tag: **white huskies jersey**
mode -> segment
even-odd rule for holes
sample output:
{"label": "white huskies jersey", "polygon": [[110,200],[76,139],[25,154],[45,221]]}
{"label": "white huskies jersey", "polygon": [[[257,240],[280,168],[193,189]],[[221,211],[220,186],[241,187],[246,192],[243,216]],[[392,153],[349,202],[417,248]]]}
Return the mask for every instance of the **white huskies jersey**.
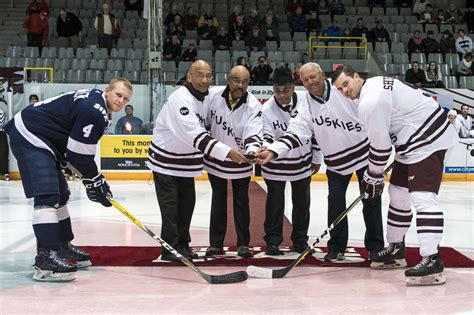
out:
{"label": "white huskies jersey", "polygon": [[[299,114],[292,119],[286,135],[280,138],[280,140],[271,145],[270,149],[279,155],[286,150],[297,147],[309,139],[314,135],[317,143],[317,148],[324,157],[324,161],[327,166],[327,169],[342,175],[347,175],[367,165],[369,146],[367,134],[363,126],[359,121],[356,103],[347,99],[334,87],[326,79],[327,97],[315,97],[306,92],[306,105],[298,108]],[[317,157],[313,156],[314,161],[318,161]]]}
{"label": "white huskies jersey", "polygon": [[164,104],[156,119],[153,135],[152,142],[149,149],[149,154],[148,167],[152,170],[157,172],[174,176],[187,177],[194,177],[202,174],[203,168],[203,153],[210,155],[216,159],[223,161],[230,150],[230,147],[212,138],[205,128],[205,119],[207,118],[209,109],[207,104],[203,103],[204,97],[193,89],[187,86],[183,86],[171,94],[168,99]]}
{"label": "white huskies jersey", "polygon": [[370,143],[369,167],[372,173],[378,174],[382,173],[390,154],[393,143],[396,153],[395,160],[405,164],[417,163],[437,151],[449,148],[459,140],[454,127],[449,121],[446,114],[440,106],[432,97],[424,94],[422,90],[413,88],[398,80],[393,78],[378,76],[367,80],[362,87],[359,100],[359,116],[367,129]]}
{"label": "white huskies jersey", "polygon": [[456,124],[458,125],[459,131],[459,136],[463,138],[469,138],[470,134],[470,132],[472,129],[472,118],[469,116],[468,115],[465,119],[461,114],[458,114],[456,118]]}
{"label": "white huskies jersey", "polygon": [[[307,139],[301,147],[283,153],[276,158],[261,167],[262,171],[262,175],[265,179],[284,181],[296,181],[311,176],[312,172],[311,166],[312,158],[312,146],[311,139]],[[263,105],[263,130],[264,146],[268,146],[281,137],[287,131],[291,117],[295,117],[298,113],[297,107],[306,102],[306,92],[294,92],[291,104],[285,107],[277,103],[273,96]]]}
{"label": "white huskies jersey", "polygon": [[[239,151],[244,154],[251,152],[257,152],[263,142],[262,131],[263,126],[262,119],[262,105],[252,94],[247,92],[242,97],[232,110],[229,103],[229,89],[226,85],[225,87],[215,87],[211,89],[205,103],[209,105],[209,110],[206,122],[211,136],[230,147]],[[247,163],[238,164],[228,159],[220,160],[204,155],[204,169],[209,173],[222,178],[233,179],[248,177],[252,174],[253,166]]]}

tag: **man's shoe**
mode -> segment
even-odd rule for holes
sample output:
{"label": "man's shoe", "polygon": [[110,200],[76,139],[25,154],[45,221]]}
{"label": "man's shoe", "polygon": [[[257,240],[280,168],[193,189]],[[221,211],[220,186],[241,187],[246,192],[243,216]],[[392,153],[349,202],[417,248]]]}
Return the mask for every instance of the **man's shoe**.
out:
{"label": "man's shoe", "polygon": [[243,258],[249,258],[253,257],[253,255],[249,249],[249,247],[247,246],[239,246],[238,249],[238,253],[237,251],[238,256],[242,257]]}
{"label": "man's shoe", "polygon": [[180,261],[180,259],[176,256],[170,252],[166,250],[163,250],[161,257],[161,261],[162,260],[173,262]]}
{"label": "man's shoe", "polygon": [[308,244],[304,243],[305,244],[295,244],[291,247],[291,251],[296,252],[301,254],[302,253],[308,248],[309,248]]}
{"label": "man's shoe", "polygon": [[198,259],[200,257],[195,253],[188,247],[187,248],[183,248],[176,250],[187,259],[190,260],[194,259]]}
{"label": "man's shoe", "polygon": [[225,250],[224,252],[223,247],[209,247],[206,251],[206,252],[205,256],[210,257],[214,256],[223,255],[225,254]]}
{"label": "man's shoe", "polygon": [[343,260],[344,258],[344,253],[332,251],[331,251],[324,256],[324,261],[329,262],[331,262],[339,260]]}
{"label": "man's shoe", "polygon": [[279,246],[275,245],[268,245],[266,250],[265,253],[267,255],[272,256],[276,256],[283,255],[283,253],[279,250]]}

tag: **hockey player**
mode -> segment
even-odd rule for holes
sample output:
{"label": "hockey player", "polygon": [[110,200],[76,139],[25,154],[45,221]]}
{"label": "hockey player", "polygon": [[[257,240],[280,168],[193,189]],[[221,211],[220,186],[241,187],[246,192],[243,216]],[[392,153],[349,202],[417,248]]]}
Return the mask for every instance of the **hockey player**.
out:
{"label": "hockey player", "polygon": [[439,190],[443,171],[443,161],[446,150],[458,141],[454,127],[449,123],[446,114],[436,101],[429,96],[424,94],[422,90],[414,89],[400,81],[392,78],[379,76],[365,80],[349,66],[340,66],[332,75],[333,83],[350,100],[359,100],[359,117],[367,129],[370,143],[369,166],[365,172],[362,187],[363,192],[370,197],[378,196],[382,193],[384,185],[383,171],[394,145],[396,153],[389,188],[390,201],[387,224],[387,239],[390,245],[383,250],[372,255],[373,262],[381,264],[395,259],[395,263],[388,266],[401,267],[407,266],[404,257],[404,237],[410,225],[412,217],[411,207],[415,208],[417,215],[416,224],[422,259],[416,266],[405,271],[408,284],[443,284],[446,280],[442,273],[444,268],[439,252],[439,246],[443,231],[443,213],[437,204],[436,196]]}
{"label": "hockey player", "polygon": [[[263,140],[262,131],[263,126],[262,121],[261,104],[247,89],[250,79],[250,73],[243,65],[232,68],[228,76],[227,86],[217,87],[210,90],[209,96],[206,101],[209,105],[208,123],[211,136],[244,154],[251,160],[260,147]],[[249,226],[250,221],[248,189],[253,167],[251,163],[238,163],[228,160],[221,161],[205,156],[204,158],[204,168],[208,173],[212,189],[211,217],[210,222],[210,246],[206,252],[206,256],[211,256],[224,254],[223,245],[226,232],[227,220],[227,180],[231,180],[233,193],[233,205],[234,219],[237,236],[237,254],[245,259],[253,256],[249,248],[250,237]]]}
{"label": "hockey player", "polygon": [[[300,68],[300,76],[307,91],[306,96],[307,106],[298,108],[298,115],[292,119],[285,135],[268,147],[270,151],[258,157],[264,165],[275,153],[279,156],[282,152],[299,147],[314,135],[316,141],[313,152],[324,155],[324,160],[327,167],[328,189],[328,226],[346,209],[345,196],[352,175],[355,171],[360,182],[368,163],[368,144],[367,133],[357,117],[357,105],[353,102],[348,100],[331,85],[320,66],[315,63],[307,63]],[[383,248],[383,232],[381,214],[381,198],[377,197],[363,200],[363,214],[366,227],[365,246],[370,253]],[[348,240],[348,224],[346,218],[330,231],[331,238],[328,242],[328,252],[323,259],[330,262],[344,259],[344,254]],[[313,157],[314,162],[321,158]]]}
{"label": "hockey player", "polygon": [[[209,105],[203,101],[208,97],[208,90],[212,81],[211,68],[205,61],[197,60],[191,66],[187,74],[185,85],[171,94],[158,115],[156,119],[152,142],[149,151],[148,167],[153,171],[156,192],[162,219],[161,237],[187,259],[199,258],[188,246],[191,240],[189,229],[196,199],[195,194],[194,177],[202,174],[203,168],[203,153],[211,156],[217,160],[223,161],[227,158],[236,163],[242,163],[246,161],[245,157],[236,149],[232,149],[227,145],[212,138],[205,128],[205,121],[208,117]],[[172,261],[179,259],[164,248],[161,259]]]}
{"label": "hockey player", "polygon": [[110,113],[120,111],[132,97],[132,85],[127,79],[119,78],[112,80],[103,92],[99,90],[79,90],[63,94],[28,106],[16,115],[5,127],[10,139],[11,149],[17,160],[22,182],[26,197],[34,197],[33,228],[37,242],[38,250],[34,266],[36,270],[33,279],[40,281],[69,281],[75,279],[77,268],[91,266],[90,255],[70,243],[74,237],[67,205],[70,191],[59,165],[68,165],[85,178],[83,182],[90,200],[98,202],[107,207],[112,206],[106,197],[112,194],[104,176],[100,174],[94,160],[97,143],[110,125],[108,117]]}
{"label": "hockey player", "polygon": [[[310,190],[311,174],[319,169],[320,164],[312,164],[312,144],[310,138],[303,145],[296,149],[281,154],[277,158],[262,166],[262,175],[267,186],[267,195],[265,208],[264,239],[267,244],[266,255],[282,255],[279,246],[283,239],[282,235],[285,204],[285,190],[286,182],[290,181],[292,189],[292,224],[293,228],[291,236],[294,251],[301,253],[308,247],[307,243],[308,237],[310,197]],[[298,106],[306,102],[306,96],[304,92],[294,92],[294,83],[291,70],[287,68],[277,68],[274,73],[273,80],[273,89],[274,95],[263,105],[263,134],[264,142],[261,149],[264,149],[283,136],[288,127],[290,119],[298,114]]]}

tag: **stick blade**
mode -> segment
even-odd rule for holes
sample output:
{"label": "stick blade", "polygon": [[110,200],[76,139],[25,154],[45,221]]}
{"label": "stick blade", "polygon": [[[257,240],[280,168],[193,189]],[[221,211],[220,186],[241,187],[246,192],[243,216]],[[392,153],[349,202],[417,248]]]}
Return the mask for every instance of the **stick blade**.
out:
{"label": "stick blade", "polygon": [[249,266],[248,266],[246,270],[248,275],[251,277],[258,278],[265,278],[269,279],[273,278],[273,270],[271,269],[260,267],[251,265]]}
{"label": "stick blade", "polygon": [[222,284],[235,283],[242,282],[248,279],[248,274],[244,271],[237,271],[239,272],[228,273],[230,274],[218,275],[209,275],[205,274],[203,278],[211,284]]}

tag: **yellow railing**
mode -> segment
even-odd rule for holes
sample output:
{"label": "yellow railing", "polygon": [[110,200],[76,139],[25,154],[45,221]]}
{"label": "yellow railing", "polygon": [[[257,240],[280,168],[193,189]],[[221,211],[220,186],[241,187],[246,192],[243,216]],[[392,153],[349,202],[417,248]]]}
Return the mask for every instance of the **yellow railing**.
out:
{"label": "yellow railing", "polygon": [[[318,48],[329,49],[364,49],[364,58],[367,59],[368,48],[367,39],[366,37],[358,37],[336,36],[310,36],[308,40],[309,41],[308,50],[308,54],[312,59],[313,50]],[[351,41],[355,42],[360,41],[360,46],[354,45],[349,46],[345,45],[337,46],[331,46],[325,43],[325,45],[321,45],[313,44],[314,41],[318,41],[333,42],[340,41],[342,40],[347,41]]]}
{"label": "yellow railing", "polygon": [[[54,83],[54,72],[52,67],[24,67],[25,75],[25,81],[28,81],[27,72],[28,70],[35,71],[48,71],[49,73],[49,79],[47,82],[50,83]],[[45,83],[45,82],[41,82],[41,83]]]}

